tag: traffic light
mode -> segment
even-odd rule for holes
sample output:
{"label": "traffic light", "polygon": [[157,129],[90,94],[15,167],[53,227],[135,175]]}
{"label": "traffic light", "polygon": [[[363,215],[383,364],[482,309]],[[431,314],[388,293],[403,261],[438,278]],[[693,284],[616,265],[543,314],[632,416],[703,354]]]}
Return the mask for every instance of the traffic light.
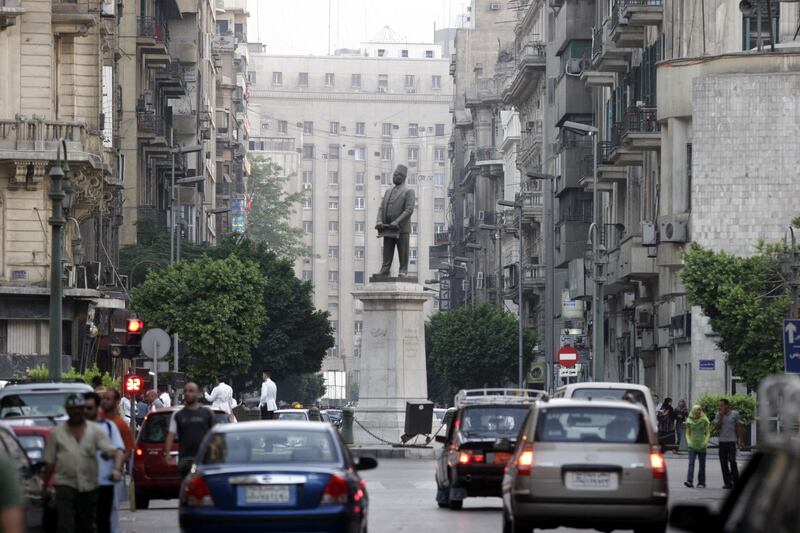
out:
{"label": "traffic light", "polygon": [[144,321],[136,317],[129,317],[126,321],[127,340],[125,350],[125,356],[131,358],[139,357],[141,350],[141,342],[144,331]]}
{"label": "traffic light", "polygon": [[145,383],[141,376],[134,374],[129,374],[124,377],[123,387],[125,394],[130,395],[136,395],[144,391],[145,387]]}

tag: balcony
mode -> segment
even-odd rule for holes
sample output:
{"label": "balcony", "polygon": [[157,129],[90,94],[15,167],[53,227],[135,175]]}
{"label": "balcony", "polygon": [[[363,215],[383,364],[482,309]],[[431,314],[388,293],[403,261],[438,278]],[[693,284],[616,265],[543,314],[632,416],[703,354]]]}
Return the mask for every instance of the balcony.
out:
{"label": "balcony", "polygon": [[[610,143],[605,142],[601,142],[598,148],[598,163],[597,168],[598,180],[601,185],[607,184],[609,189],[602,188],[599,190],[609,190],[611,185],[615,183],[625,183],[627,180],[627,173],[625,167],[608,164],[608,158],[610,154]],[[585,157],[581,164],[581,174],[585,180],[589,180],[593,179],[594,165],[593,157]],[[589,188],[583,187],[587,190],[591,190],[591,185]]]}
{"label": "balcony", "polygon": [[543,124],[542,120],[529,121],[524,125],[525,127],[521,133],[517,156],[517,167],[524,170],[528,168],[541,166],[541,152],[543,140]]}
{"label": "balcony", "polygon": [[52,1],[52,16],[53,32],[60,35],[76,35],[85,36],[91,27],[97,25],[99,18],[96,13],[90,13],[88,3],[80,3],[76,1],[60,0]]}
{"label": "balcony", "polygon": [[543,203],[544,197],[543,192],[538,189],[534,190],[530,184],[522,188],[524,190],[517,196],[521,201],[522,206],[521,208],[523,219],[524,221],[533,222],[538,222],[542,220],[544,209]]}
{"label": "balcony", "polygon": [[[589,192],[593,192],[594,188],[594,163],[593,156],[583,157],[580,166],[580,184],[584,191]],[[611,192],[613,189],[613,183],[602,179],[598,169],[598,174],[599,192]]]}
{"label": "balcony", "polygon": [[635,281],[647,281],[658,277],[658,269],[656,263],[656,258],[649,255],[648,248],[641,245],[641,236],[632,236],[622,241],[619,246],[608,254],[606,294],[612,294],[629,290]]}
{"label": "balcony", "polygon": [[155,78],[156,88],[161,90],[165,97],[172,98],[180,98],[186,95],[186,89],[184,69],[180,63],[176,62],[172,62],[156,73]]}
{"label": "balcony", "polygon": [[170,60],[167,46],[169,39],[168,31],[165,21],[152,17],[137,17],[137,45],[141,50],[143,55],[143,59],[146,65],[164,65],[169,64]]}
{"label": "balcony", "polygon": [[139,138],[163,138],[166,142],[167,134],[167,129],[166,124],[161,115],[157,114],[153,111],[137,111],[137,126]]}
{"label": "balcony", "polygon": [[609,28],[611,40],[618,48],[642,48],[644,44],[644,27],[630,25],[628,19],[622,15],[622,3],[625,0],[616,0],[612,6],[610,28]]}
{"label": "balcony", "polygon": [[479,78],[475,87],[468,88],[465,93],[465,105],[468,107],[474,107],[484,105],[489,105],[502,102],[502,92],[494,78]]}
{"label": "balcony", "polygon": [[627,19],[630,26],[657,26],[661,24],[663,20],[663,10],[664,12],[663,0],[622,0],[621,10],[621,16]]}
{"label": "balcony", "polygon": [[0,3],[0,31],[16,24],[16,18],[21,16],[27,11],[20,5],[22,0],[2,0]]}
{"label": "balcony", "polygon": [[588,86],[601,86],[612,87],[614,83],[614,73],[623,73],[627,72],[633,51],[631,48],[620,48],[611,40],[610,21],[606,20],[602,26],[594,30],[592,44],[592,69],[581,76]]}
{"label": "balcony", "polygon": [[558,140],[558,149],[561,160],[561,172],[555,181],[555,196],[560,196],[570,189],[578,188],[582,188],[581,177],[581,164],[584,159],[588,157],[592,157],[592,142],[591,138],[578,135],[572,132],[563,130]]}
{"label": "balcony", "polygon": [[518,54],[515,74],[510,79],[503,92],[503,99],[505,103],[518,105],[525,101],[536,88],[545,74],[546,62],[546,45],[541,42],[528,42],[521,46]]}
{"label": "balcony", "polygon": [[609,155],[609,165],[618,167],[637,166],[642,166],[643,162],[643,153],[639,150],[634,150],[622,143],[622,138],[624,131],[624,122],[616,122],[612,125],[611,132],[611,139],[610,141],[611,151]]}
{"label": "balcony", "polygon": [[629,109],[626,113],[624,118],[620,141],[622,145],[633,150],[648,151],[656,151],[660,150],[661,142],[660,125],[657,121],[657,111],[655,107],[635,107]]}
{"label": "balcony", "polygon": [[[523,264],[522,281],[522,288],[524,292],[529,294],[541,292],[545,286],[546,266],[538,264]],[[518,288],[516,276],[516,271],[518,267],[518,262],[505,267],[506,271],[504,278],[503,297],[508,300],[516,301],[518,297]]]}
{"label": "balcony", "polygon": [[501,152],[495,148],[490,147],[476,149],[475,163],[483,177],[492,178],[498,178],[502,179],[504,175],[504,161]]}

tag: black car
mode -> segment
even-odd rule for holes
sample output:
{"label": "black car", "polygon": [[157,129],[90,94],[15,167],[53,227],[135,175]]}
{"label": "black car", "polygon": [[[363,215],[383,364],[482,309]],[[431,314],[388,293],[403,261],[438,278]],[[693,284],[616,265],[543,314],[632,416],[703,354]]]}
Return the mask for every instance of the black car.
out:
{"label": "black car", "polygon": [[501,483],[505,467],[513,452],[517,436],[529,411],[530,405],[544,394],[540,391],[517,389],[476,389],[460,391],[455,398],[455,406],[445,414],[446,434],[437,436],[436,441],[444,445],[436,454],[436,472],[437,492],[436,499],[439,506],[457,510],[462,508],[464,499],[468,497],[501,497]]}
{"label": "black car", "polygon": [[26,522],[28,531],[39,531],[44,527],[45,495],[45,488],[41,478],[32,465],[24,449],[19,442],[11,428],[5,424],[0,423],[0,448],[19,468],[19,476],[24,488],[26,500]]}

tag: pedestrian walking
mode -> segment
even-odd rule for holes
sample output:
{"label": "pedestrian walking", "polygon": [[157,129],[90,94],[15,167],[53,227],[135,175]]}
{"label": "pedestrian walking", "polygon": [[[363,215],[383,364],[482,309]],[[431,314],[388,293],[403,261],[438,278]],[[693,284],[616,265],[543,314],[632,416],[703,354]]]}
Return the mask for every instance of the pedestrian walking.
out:
{"label": "pedestrian walking", "polygon": [[675,421],[676,445],[676,454],[681,445],[681,439],[684,434],[684,425],[689,414],[689,412],[685,399],[680,399],[674,411]]}
{"label": "pedestrian walking", "polygon": [[200,395],[198,385],[193,382],[187,382],[184,388],[184,407],[173,414],[171,418],[163,452],[168,458],[174,441],[178,437],[179,452],[178,459],[178,470],[183,478],[189,473],[200,445],[205,435],[215,423],[213,412],[199,402]]}
{"label": "pedestrian walking", "polygon": [[85,419],[85,402],[82,396],[73,393],[66,398],[65,407],[69,418],[66,423],[56,426],[51,432],[45,448],[45,460],[47,467],[44,473],[44,480],[50,479],[54,470],[56,475],[55,496],[58,519],[58,533],[96,533],[96,526],[98,475],[98,452],[106,459],[115,459],[110,476],[115,481],[122,479],[123,454],[111,441],[99,425]]}
{"label": "pedestrian walking", "polygon": [[138,394],[135,406],[135,415],[136,423],[137,427],[141,427],[148,410],[148,405],[145,400],[142,394]]}
{"label": "pedestrian walking", "polygon": [[673,448],[675,443],[675,422],[674,409],[672,405],[672,398],[666,397],[657,413],[658,433],[659,443],[663,449]]}
{"label": "pedestrian walking", "polygon": [[145,394],[145,398],[148,405],[147,412],[153,412],[159,409],[164,408],[164,404],[159,397],[157,391],[153,389],[149,389]]}
{"label": "pedestrian walking", "polygon": [[102,379],[99,375],[91,378],[91,385],[95,392],[98,392],[99,390],[104,388]]}
{"label": "pedestrian walking", "polygon": [[715,425],[719,439],[719,456],[725,489],[731,489],[739,480],[738,464],[736,460],[737,448],[737,441],[740,448],[744,446],[743,430],[740,415],[736,410],[732,410],[728,399],[724,398],[719,401],[719,410],[715,419]]}
{"label": "pedestrian walking", "polygon": [[212,409],[219,409],[226,413],[232,421],[236,421],[232,417],[232,409],[236,405],[233,399],[233,389],[229,385],[225,383],[225,377],[220,375],[220,376],[215,377],[215,386],[212,390],[211,393],[205,392],[204,396],[207,401],[210,402]]}
{"label": "pedestrian walking", "polygon": [[[101,400],[102,412],[101,419],[114,424],[120,434],[123,444],[123,449],[124,455],[123,460],[125,464],[132,454],[135,446],[134,436],[130,426],[129,420],[126,421],[119,413],[120,411],[119,407],[124,399],[119,391],[114,389],[104,391],[100,396]],[[111,533],[118,533],[119,529],[119,509],[118,502],[120,499],[122,488],[121,483],[114,483],[113,504],[111,511]]]}
{"label": "pedestrian walking", "polygon": [[[98,479],[96,521],[98,533],[110,533],[118,528],[112,528],[112,514],[115,507],[115,487],[117,482],[112,479],[111,475],[114,465],[113,460],[106,459],[102,456],[102,452],[97,452],[98,470]],[[98,424],[117,449],[125,452],[125,445],[116,424],[106,419],[100,418],[101,396],[95,392],[84,393],[85,415],[87,420]]]}
{"label": "pedestrian walking", "polygon": [[263,371],[262,376],[263,380],[261,388],[261,392],[259,405],[262,420],[272,420],[277,409],[277,405],[276,401],[277,395],[277,386],[271,378],[271,371]]}
{"label": "pedestrian walking", "polygon": [[172,401],[171,397],[169,393],[168,386],[166,383],[159,383],[159,399],[164,407],[167,408],[171,407]]}
{"label": "pedestrian walking", "polygon": [[685,421],[685,438],[687,445],[689,456],[687,479],[683,484],[688,487],[693,487],[695,462],[697,459],[699,463],[698,476],[698,481],[697,488],[706,488],[706,474],[705,470],[706,462],[706,453],[707,447],[711,434],[711,423],[699,405],[694,405],[689,415]]}
{"label": "pedestrian walking", "polygon": [[19,465],[14,463],[4,450],[0,450],[0,530],[6,533],[23,533],[25,529],[25,500],[22,482],[19,476]]}

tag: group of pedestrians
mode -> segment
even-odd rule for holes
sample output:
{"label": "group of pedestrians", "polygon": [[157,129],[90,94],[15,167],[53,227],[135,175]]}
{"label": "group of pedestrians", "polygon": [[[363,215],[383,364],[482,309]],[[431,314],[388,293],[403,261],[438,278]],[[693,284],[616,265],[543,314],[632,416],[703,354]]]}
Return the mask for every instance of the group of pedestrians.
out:
{"label": "group of pedestrians", "polygon": [[721,399],[719,403],[719,409],[712,424],[699,405],[694,405],[685,423],[685,434],[689,457],[687,479],[684,483],[685,487],[693,488],[695,463],[699,463],[697,488],[706,488],[706,460],[707,448],[713,429],[717,432],[719,447],[719,459],[724,483],[723,488],[730,489],[739,481],[739,476],[737,460],[737,447],[744,448],[744,434],[740,414],[731,408],[729,400]]}

